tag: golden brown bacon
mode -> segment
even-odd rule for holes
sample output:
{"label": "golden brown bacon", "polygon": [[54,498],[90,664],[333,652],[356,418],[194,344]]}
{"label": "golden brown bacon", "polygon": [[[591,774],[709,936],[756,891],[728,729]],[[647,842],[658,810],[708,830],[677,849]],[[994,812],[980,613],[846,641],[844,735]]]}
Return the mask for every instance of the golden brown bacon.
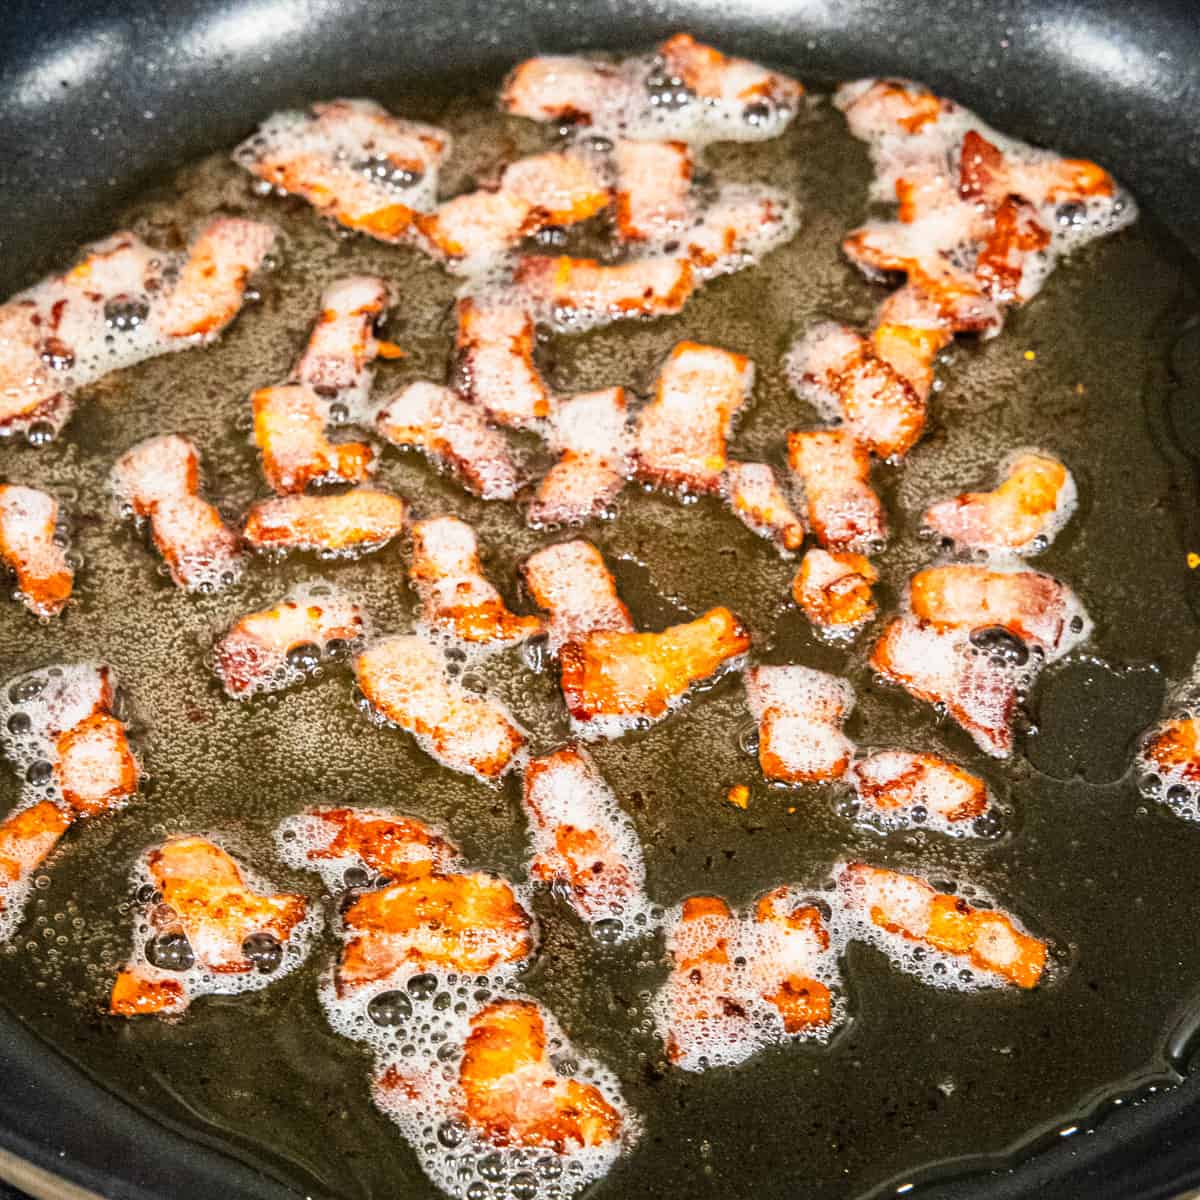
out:
{"label": "golden brown bacon", "polygon": [[887,529],[882,504],[870,484],[870,459],[866,450],[844,429],[788,433],[789,463],[803,491],[808,525],[822,546],[830,550],[850,550],[866,552],[877,547],[886,539]]}
{"label": "golden brown bacon", "polygon": [[508,76],[501,93],[500,106],[509,113],[540,121],[588,122],[609,104],[614,91],[622,86],[617,70],[613,65],[577,57],[545,56],[525,60]]}
{"label": "golden brown bacon", "polygon": [[1048,203],[1078,202],[1094,197],[1111,197],[1117,189],[1111,175],[1093,162],[1047,155],[1029,161],[1007,156],[975,128],[964,133],[960,149],[959,190],[965,200],[982,202],[998,210],[1009,198],[1019,198],[1039,207]]}
{"label": "golden brown bacon", "polygon": [[484,577],[474,532],[466,523],[450,516],[417,521],[412,527],[413,553],[410,576],[422,600],[422,621],[432,629],[464,643],[500,645],[512,644],[540,634],[544,626],[539,618],[514,614],[507,607],[496,588]]}
{"label": "golden brown bacon", "polygon": [[570,715],[587,736],[612,736],[630,727],[634,722],[659,720],[684,699],[691,686],[714,675],[748,650],[751,638],[736,616],[724,608],[716,608],[693,621],[671,627],[657,634],[599,630],[563,644],[560,653],[562,688]]}
{"label": "golden brown bacon", "polygon": [[398,636],[376,642],[354,660],[358,685],[374,709],[385,719],[413,734],[426,752],[452,770],[473,773],[485,779],[498,779],[508,768],[514,755],[524,743],[524,737],[501,703],[471,692],[447,675],[444,658],[440,648],[417,636]]}
{"label": "golden brown bacon", "polygon": [[803,94],[803,89],[797,81],[766,69],[747,60],[728,56],[684,33],[673,35],[657,49],[666,71],[680,79],[696,95],[706,99],[743,103],[767,103],[786,109],[794,109]]}
{"label": "golden brown bacon", "polygon": [[1145,737],[1139,751],[1139,759],[1147,770],[1159,772],[1170,779],[1193,785],[1200,781],[1200,720],[1188,717],[1167,720],[1154,727]]}
{"label": "golden brown bacon", "polygon": [[188,590],[214,590],[237,578],[242,566],[237,535],[225,526],[216,508],[199,497],[199,459],[194,445],[185,437],[175,434],[147,439],[126,452],[114,465],[110,483],[119,502],[140,520],[148,520],[154,544],[166,562],[177,585]]}
{"label": "golden brown bacon", "polygon": [[879,575],[869,561],[861,555],[846,551],[830,552],[816,546],[807,552],[794,579],[792,587],[793,597],[813,625],[832,634],[851,634],[874,616],[876,608],[871,589]]}
{"label": "golden brown bacon", "polygon": [[124,724],[109,713],[101,711],[94,713],[58,736],[55,742],[55,777],[64,802],[79,815],[94,815],[121,804],[137,791],[140,770],[128,743]]}
{"label": "golden brown bacon", "polygon": [[32,874],[49,855],[72,822],[73,814],[65,813],[50,800],[44,800],[30,807],[9,813],[0,824],[0,929],[7,933],[10,926],[4,914],[12,915],[10,905],[14,898],[13,894],[27,884]]}
{"label": "golden brown bacon", "polygon": [[16,576],[17,596],[33,614],[43,617],[56,616],[62,611],[71,595],[73,583],[73,570],[61,545],[55,540],[59,506],[54,497],[43,491],[13,484],[0,485],[0,559]]}
{"label": "golden brown bacon", "polygon": [[901,751],[883,751],[855,764],[851,770],[857,795],[863,804],[885,816],[898,810],[910,810],[920,807],[934,818],[951,824],[971,820],[981,815],[988,806],[988,790],[983,780],[948,761],[930,754],[920,754]]}
{"label": "golden brown bacon", "polygon": [[680,312],[696,285],[691,263],[687,258],[645,257],[614,265],[603,264],[593,259],[528,255],[520,260],[514,274],[514,283],[547,320],[568,328],[600,324],[627,317],[665,315]]}
{"label": "golden brown bacon", "polygon": [[493,421],[517,428],[527,428],[547,418],[551,410],[551,397],[534,364],[533,357],[535,337],[533,319],[521,306],[505,302],[485,301],[469,297],[458,300],[457,371],[462,396],[483,409]]}
{"label": "golden brown bacon", "polygon": [[626,242],[662,241],[681,230],[690,215],[689,199],[692,177],[692,163],[690,151],[685,143],[665,141],[635,141],[621,138],[616,144],[613,151],[617,177],[616,202],[616,223],[619,236]]}
{"label": "golden brown bacon", "polygon": [[306,815],[317,821],[329,837],[325,844],[306,850],[307,860],[314,862],[352,857],[387,881],[400,883],[417,880],[436,872],[442,873],[452,870],[458,859],[458,848],[422,822],[411,818],[385,816],[368,811],[342,807],[310,810]]}
{"label": "golden brown bacon", "polygon": [[1023,988],[1034,988],[1046,970],[1047,944],[1025,933],[1004,912],[975,909],[959,896],[938,892],[923,879],[856,863],[843,866],[838,875],[839,886],[847,907],[875,927],[906,940],[924,943],[937,951],[966,960],[973,967],[994,974]]}
{"label": "golden brown bacon", "polygon": [[638,477],[658,486],[688,492],[714,492],[720,490],[727,465],[726,442],[734,416],[749,397],[754,377],[754,365],[744,356],[714,347],[683,341],[674,347],[660,373],[654,400],[640,414],[635,437],[635,467]]}
{"label": "golden brown bacon", "polygon": [[731,510],[747,527],[760,536],[770,539],[787,555],[801,548],[805,535],[804,524],[793,510],[771,467],[762,463],[729,462],[724,474],[723,487]]}
{"label": "golden brown bacon", "polygon": [[482,413],[448,388],[422,381],[409,385],[391,397],[378,412],[375,423],[378,433],[396,446],[417,448],[436,463],[453,472],[465,488],[484,499],[513,499],[521,484],[502,435],[487,424]]}
{"label": "golden brown bacon", "polygon": [[337,494],[284,496],[256,503],[248,512],[244,532],[245,541],[254,549],[323,550],[335,553],[362,554],[381,548],[403,531],[407,514],[407,504],[402,498],[374,488],[359,487]]}

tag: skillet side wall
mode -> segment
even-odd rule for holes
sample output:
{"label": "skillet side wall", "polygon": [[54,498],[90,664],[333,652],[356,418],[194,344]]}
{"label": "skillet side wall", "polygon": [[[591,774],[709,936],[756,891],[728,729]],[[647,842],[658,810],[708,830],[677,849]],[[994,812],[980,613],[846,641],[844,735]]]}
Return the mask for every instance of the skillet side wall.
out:
{"label": "skillet side wall", "polygon": [[[1100,158],[1134,189],[1194,252],[1200,248],[1200,18],[1192,3],[1054,3],[953,0],[858,3],[835,0],[751,0],[735,6],[706,3],[527,3],[461,0],[401,4],[364,0],[240,0],[231,3],[146,0],[9,0],[0,14],[0,278],[5,295],[39,277],[80,243],[107,232],[106,214],[164,171],[242,137],[260,114],[321,95],[381,91],[428,70],[496,70],[531,52],[645,45],[681,27],[734,51],[794,68],[798,74],[838,78],[885,71],[919,77],[977,109],[990,122],[1061,150]],[[0,1143],[109,1197],[284,1197],[293,1193],[146,1120],[74,1072],[4,1014],[0,1014]],[[1163,1197],[1200,1180],[1200,1085],[1194,1080],[1164,1101],[1114,1117],[1083,1145],[1063,1143],[1013,1176],[946,1184],[937,1196],[1013,1198],[1042,1190],[1054,1198]]]}

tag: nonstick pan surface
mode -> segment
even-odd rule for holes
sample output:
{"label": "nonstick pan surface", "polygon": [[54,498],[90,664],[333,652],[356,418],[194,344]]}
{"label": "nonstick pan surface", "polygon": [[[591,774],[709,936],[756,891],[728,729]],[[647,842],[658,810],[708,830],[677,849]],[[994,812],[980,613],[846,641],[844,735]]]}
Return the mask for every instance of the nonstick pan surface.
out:
{"label": "nonstick pan surface", "polygon": [[[879,1145],[910,1166],[987,1149],[996,1156],[909,1193],[953,1197],[1167,1197],[1200,1182],[1200,1084],[1185,1078],[1189,996],[1200,984],[1200,939],[1191,913],[1197,831],[1156,810],[1144,814],[1131,783],[1117,783],[1132,735],[1157,713],[1165,676],[1180,677],[1200,644],[1183,553],[1199,533],[1191,450],[1200,448],[1200,348],[1189,253],[1200,248],[1200,107],[1196,103],[1200,26],[1189,6],[760,3],[723,12],[704,5],[327,4],[10,4],[0,19],[0,249],[6,295],[112,228],[134,197],[168,182],[174,168],[232,144],[266,111],[329,94],[370,94],[409,111],[439,113],[447,89],[475,88],[532,51],[641,48],[678,28],[789,69],[809,83],[880,72],[923,78],[1017,135],[1101,160],[1133,188],[1151,214],[1133,234],[1064,269],[1035,313],[1022,314],[982,363],[965,350],[948,374],[962,383],[967,405],[930,438],[929,454],[973,433],[1081,447],[1089,536],[1066,540],[1045,561],[1104,611],[1096,662],[1079,662],[1042,684],[1027,768],[999,771],[1019,819],[995,860],[972,865],[1056,933],[1102,922],[1105,936],[1083,941],[1059,995],[971,1000],[927,991],[866,955],[851,956],[857,1021],[833,1049],[769,1054],[750,1071],[664,1080],[645,1036],[630,1054],[631,1009],[653,971],[610,957],[594,965],[567,922],[544,949],[537,980],[579,1042],[606,1058],[624,1054],[632,1104],[650,1116],[645,1140],[596,1195],[852,1197],[871,1173],[857,1170]],[[365,1067],[325,1073],[321,1056],[346,1056],[314,1012],[311,974],[299,974],[255,1003],[193,1012],[178,1031],[115,1033],[61,995],[37,996],[56,979],[72,994],[84,985],[9,957],[0,963],[1,1027],[0,1145],[109,1197],[424,1196],[426,1186],[400,1138],[365,1102]],[[173,795],[171,787],[204,774],[164,757],[140,827],[62,863],[61,897],[86,907],[118,899],[118,868],[179,805],[215,823],[245,811],[247,837],[303,804],[347,794],[443,818],[481,864],[515,869],[522,839],[509,792],[490,806],[347,716],[321,768],[273,750],[281,719],[300,725],[346,700],[333,680],[195,736],[213,786]],[[707,886],[747,899],[774,873],[838,854],[838,837],[788,820],[783,799],[755,796],[753,831],[717,804],[727,774],[753,770],[733,744],[745,716],[727,684],[705,702],[729,750],[709,751],[670,729],[607,751],[602,763],[638,821],[664,901]],[[832,303],[851,316],[870,306],[865,284],[825,294],[821,278],[835,279],[837,234],[860,217],[866,160],[821,162],[821,116],[795,133],[807,205],[824,223],[826,277],[743,276],[684,316],[687,324],[564,350],[554,369],[564,389],[619,352],[642,388],[681,329],[775,362],[790,330]],[[703,505],[686,518],[648,498],[641,516],[597,536],[632,554],[620,581],[649,623],[723,601],[766,624],[788,573]],[[75,440],[109,454],[177,419],[217,438],[222,396],[242,396],[291,351],[247,323],[233,331],[219,382],[162,361],[114,404],[85,408],[49,455],[5,450],[2,470],[73,471],[61,447]],[[144,653],[119,664],[169,731],[177,697],[202,668],[198,637],[227,611],[188,616],[178,645],[165,632],[185,605],[160,588],[145,610]],[[358,242],[304,257],[306,216],[278,214],[311,272],[396,268],[388,253]],[[409,281],[434,293],[407,330],[433,369],[444,349],[434,271]],[[22,642],[3,634],[6,675],[65,654],[57,631],[34,630]],[[134,589],[153,568],[130,537],[117,548],[96,544],[96,569]],[[313,302],[298,265],[281,274],[276,301],[288,333],[302,329]],[[1010,387],[1028,345],[1043,364],[1008,426],[984,401]],[[787,399],[767,384],[741,437],[766,440]],[[734,551],[729,565],[670,551],[682,536]],[[531,546],[497,517],[491,534],[512,533],[498,560],[498,578]],[[174,1056],[186,1078],[171,1090],[144,1068]],[[1077,1063],[1096,1095],[1063,1089],[1061,1063]],[[913,710],[866,698],[882,729]],[[927,845],[887,847],[899,864],[937,858]],[[87,896],[87,853],[116,880]],[[399,491],[422,487],[419,467],[393,465]],[[1039,1125],[1040,1153],[1000,1153]],[[840,661],[805,643],[803,661],[836,669]],[[435,495],[474,520],[482,515],[449,490]],[[383,557],[351,569],[367,588]],[[1068,399],[1086,362],[1088,402]],[[778,656],[801,644],[794,628],[779,635]],[[238,608],[282,590],[264,581]],[[81,495],[94,500],[97,481],[80,468]],[[982,1047],[998,1064],[963,1062]],[[114,650],[139,637],[126,627]]]}

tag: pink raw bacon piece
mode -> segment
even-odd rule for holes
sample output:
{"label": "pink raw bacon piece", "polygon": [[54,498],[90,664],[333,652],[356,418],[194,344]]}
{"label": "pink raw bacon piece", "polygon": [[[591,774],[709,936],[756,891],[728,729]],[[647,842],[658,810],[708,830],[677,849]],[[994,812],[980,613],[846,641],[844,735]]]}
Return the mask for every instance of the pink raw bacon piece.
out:
{"label": "pink raw bacon piece", "polygon": [[615,582],[600,553],[590,542],[579,539],[543,548],[528,558],[521,569],[525,584],[536,604],[549,613],[549,651],[554,656],[565,642],[578,640],[595,631],[633,631],[633,623],[628,609],[617,594]]}
{"label": "pink raw bacon piece", "polygon": [[59,505],[53,496],[39,490],[12,484],[0,485],[0,559],[16,575],[18,599],[35,615],[45,617],[59,615],[72,593],[73,571],[62,546],[55,541]]}
{"label": "pink raw bacon piece", "polygon": [[803,431],[788,434],[789,463],[803,490],[808,525],[823,547],[832,550],[851,550],[866,553],[880,546],[886,540],[887,528],[882,505],[870,482],[870,460],[867,450],[844,430]]}
{"label": "pink raw bacon piece", "polygon": [[534,363],[535,328],[531,315],[519,305],[467,297],[458,301],[457,362],[456,372],[462,396],[481,407],[494,422],[516,428],[534,427],[551,415],[551,397]]}

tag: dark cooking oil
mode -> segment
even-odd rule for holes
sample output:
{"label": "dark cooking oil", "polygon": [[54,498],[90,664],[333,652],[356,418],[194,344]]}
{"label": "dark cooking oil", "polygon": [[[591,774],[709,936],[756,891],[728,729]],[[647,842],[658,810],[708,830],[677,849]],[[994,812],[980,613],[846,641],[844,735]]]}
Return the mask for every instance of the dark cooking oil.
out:
{"label": "dark cooking oil", "polygon": [[[527,984],[555,1013],[578,1050],[613,1067],[645,1128],[640,1144],[592,1192],[598,1198],[789,1196],[790,1200],[848,1200],[947,1160],[1006,1152],[1086,1114],[1101,1096],[1177,1079],[1190,1050],[1179,1007],[1200,985],[1193,895],[1200,831],[1140,797],[1126,770],[1135,734],[1158,715],[1167,682],[1186,674],[1200,645],[1187,552],[1200,546],[1195,476],[1186,449],[1200,449],[1200,350],[1191,262],[1148,218],[1062,264],[1035,302],[1011,315],[1000,338],[950,349],[926,436],[903,467],[877,470],[895,535],[880,560],[884,611],[936,549],[917,536],[918,516],[933,499],[987,482],[994,463],[1016,448],[1035,445],[1065,458],[1080,484],[1080,510],[1039,565],[1075,587],[1097,623],[1089,650],[1046,671],[1029,702],[1020,754],[1009,764],[984,758],[962,732],[870,676],[864,649],[822,645],[787,598],[793,568],[712,500],[688,505],[627,487],[613,520],[586,530],[611,562],[637,623],[647,629],[726,603],[746,620],[761,661],[797,661],[848,676],[859,698],[847,731],[861,745],[945,752],[984,777],[1005,806],[1002,827],[988,840],[948,839],[917,830],[882,835],[851,823],[839,789],[767,787],[747,746],[750,723],[736,678],[727,679],[651,731],[595,746],[595,758],[644,840],[650,897],[664,906],[703,890],[741,904],[781,881],[818,885],[842,857],[979,884],[1053,942],[1060,965],[1052,985],[1029,993],[932,991],[857,944],[846,963],[853,1019],[830,1046],[781,1045],[739,1068],[692,1075],[670,1068],[650,1031],[649,999],[666,974],[661,943],[600,946],[559,901],[540,896],[543,943]],[[526,842],[516,780],[496,789],[440,768],[401,733],[375,729],[357,709],[346,672],[242,705],[223,696],[210,667],[213,637],[239,613],[268,605],[302,579],[328,578],[363,600],[383,633],[410,629],[415,608],[398,545],[355,562],[255,562],[239,587],[208,598],[178,592],[141,536],[114,519],[104,485],[114,458],[141,437],[177,430],[201,447],[208,495],[234,517],[265,490],[249,435],[249,392],[287,376],[328,282],[357,271],[386,276],[399,298],[387,332],[409,355],[378,370],[379,394],[413,378],[444,379],[453,336],[454,281],[421,254],[334,233],[298,201],[259,198],[223,153],[189,167],[112,221],[170,247],[217,208],[271,221],[283,232],[280,260],[254,303],[214,348],[151,361],[89,387],[62,439],[42,448],[0,447],[0,477],[53,490],[71,516],[78,596],[63,618],[41,625],[15,603],[0,604],[0,658],[6,676],[57,661],[101,658],[115,665],[126,687],[148,782],[127,811],[78,825],[38,880],[21,933],[0,956],[0,998],[30,1027],[98,1080],[157,1119],[216,1142],[307,1195],[348,1200],[433,1194],[408,1146],[368,1099],[366,1051],[331,1034],[316,1001],[316,979],[336,951],[328,931],[305,967],[258,994],[199,1000],[179,1022],[103,1016],[108,989],[130,949],[129,868],[146,845],[178,832],[212,832],[279,887],[318,893],[315,877],[287,872],[272,856],[271,831],[283,817],[312,804],[365,804],[414,814],[446,829],[475,865],[520,875]],[[866,212],[868,157],[828,104],[817,99],[777,142],[711,147],[705,163],[729,178],[783,185],[802,197],[802,232],[757,268],[710,283],[679,316],[546,339],[537,354],[550,385],[562,394],[621,383],[645,397],[670,346],[686,337],[749,354],[759,368],[753,402],[734,436],[734,455],[782,465],[785,432],[815,418],[785,387],[780,357],[794,338],[821,317],[866,323],[882,295],[839,257],[838,241]],[[455,513],[477,527],[488,574],[518,608],[516,563],[548,539],[526,528],[515,505],[478,502],[416,458],[387,450],[379,482],[411,499],[417,514]],[[553,132],[495,114],[490,91],[395,107],[450,128],[457,145],[443,183],[453,193],[553,139]],[[545,752],[568,734],[554,678],[529,672],[515,650],[482,670]],[[751,788],[744,812],[722,801],[734,783]],[[18,780],[2,773],[0,810],[17,798]]]}

